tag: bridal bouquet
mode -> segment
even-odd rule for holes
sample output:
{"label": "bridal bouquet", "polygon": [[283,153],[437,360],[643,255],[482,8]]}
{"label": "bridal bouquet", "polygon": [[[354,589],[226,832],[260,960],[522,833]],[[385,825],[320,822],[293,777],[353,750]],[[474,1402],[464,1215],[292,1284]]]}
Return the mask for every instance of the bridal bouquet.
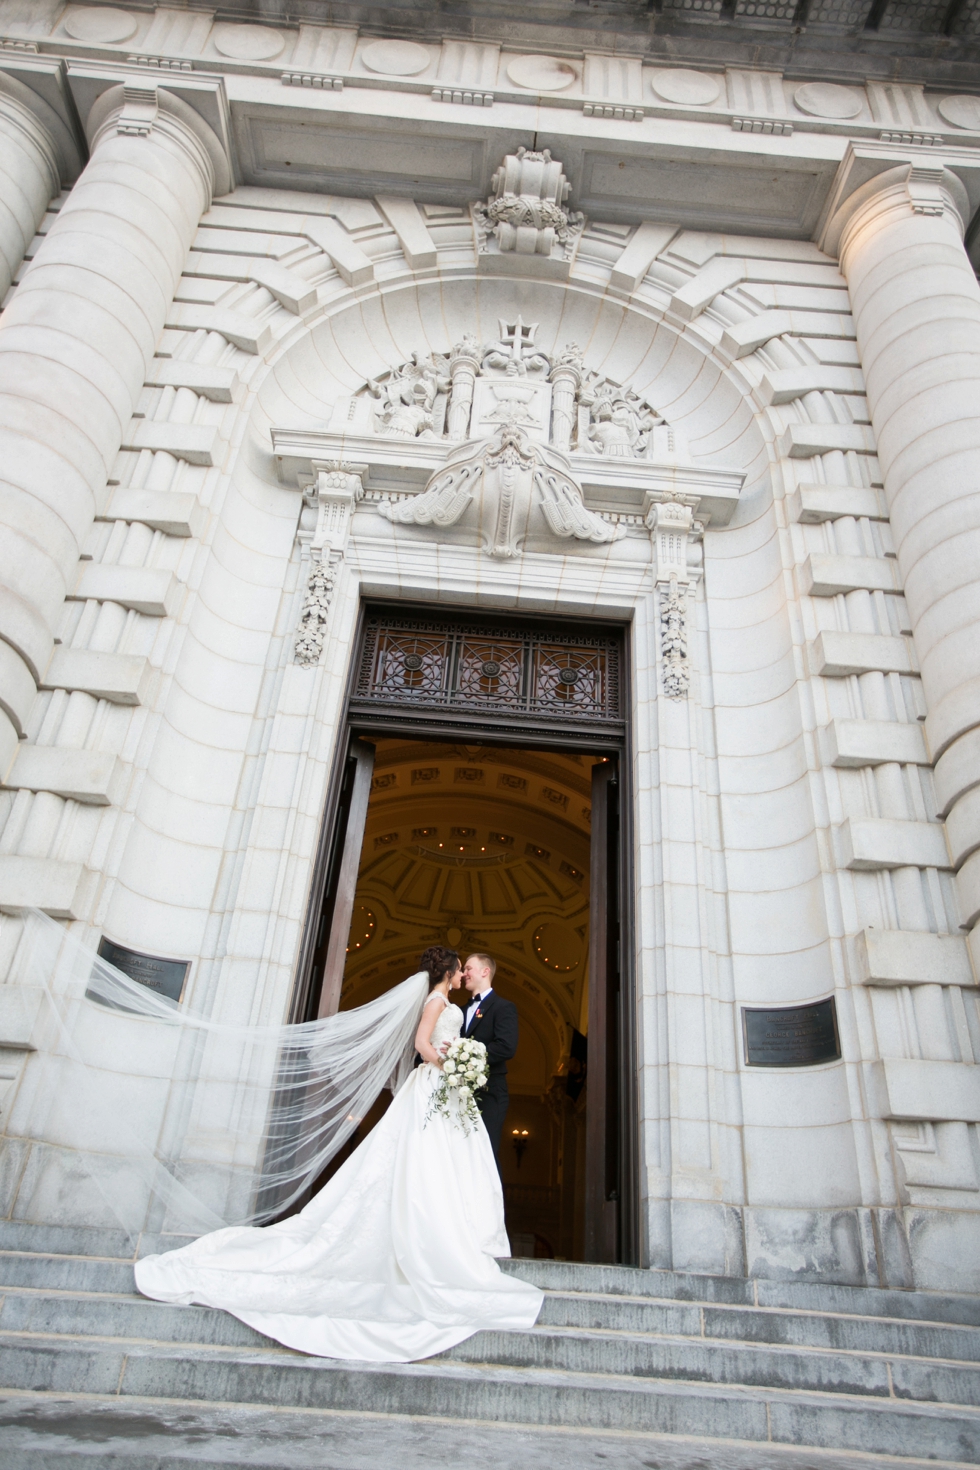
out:
{"label": "bridal bouquet", "polygon": [[488,1077],[487,1052],[484,1044],[473,1039],[458,1038],[450,1044],[446,1052],[439,1084],[432,1096],[426,1118],[437,1112],[459,1121],[467,1135],[479,1120],[480,1114],[475,1099],[475,1093],[486,1085]]}

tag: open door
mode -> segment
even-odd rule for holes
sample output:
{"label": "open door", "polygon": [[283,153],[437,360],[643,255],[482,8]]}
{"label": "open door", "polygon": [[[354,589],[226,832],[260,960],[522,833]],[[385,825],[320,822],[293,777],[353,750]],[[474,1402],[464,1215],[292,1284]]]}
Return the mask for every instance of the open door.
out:
{"label": "open door", "polygon": [[353,906],[375,759],[375,746],[366,741],[354,737],[351,742],[341,786],[311,967],[311,998],[315,1005],[315,1019],[335,1014],[339,1007]]}
{"label": "open door", "polygon": [[589,976],[589,1026],[587,1043],[585,1211],[584,1254],[588,1262],[615,1263],[619,1258],[619,1131],[618,1023],[620,982],[619,825],[618,761],[610,759],[594,765],[592,775]]}

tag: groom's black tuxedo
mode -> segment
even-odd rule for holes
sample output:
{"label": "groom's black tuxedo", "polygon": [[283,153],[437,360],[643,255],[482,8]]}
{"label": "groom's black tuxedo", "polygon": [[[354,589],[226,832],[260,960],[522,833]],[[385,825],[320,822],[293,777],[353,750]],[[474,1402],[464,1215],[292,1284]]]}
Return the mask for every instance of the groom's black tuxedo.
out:
{"label": "groom's black tuxedo", "polygon": [[487,1049],[489,1068],[488,1084],[477,1099],[499,1169],[501,1132],[509,1105],[506,1062],[515,1055],[518,1043],[518,1013],[514,1004],[492,990],[481,1001],[469,1027],[464,1026],[463,1035],[484,1044]]}

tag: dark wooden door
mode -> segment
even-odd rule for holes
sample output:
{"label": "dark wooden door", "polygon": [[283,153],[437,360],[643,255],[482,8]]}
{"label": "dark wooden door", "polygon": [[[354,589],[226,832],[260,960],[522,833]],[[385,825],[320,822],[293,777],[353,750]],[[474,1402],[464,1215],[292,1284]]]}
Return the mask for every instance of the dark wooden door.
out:
{"label": "dark wooden door", "polygon": [[375,759],[375,745],[355,737],[351,741],[341,784],[312,962],[312,991],[315,998],[315,1018],[319,1019],[336,1013],[339,1008],[353,906]]}
{"label": "dark wooden door", "polygon": [[590,890],[589,1015],[586,1108],[585,1257],[588,1262],[613,1263],[620,1259],[620,1135],[618,1053],[620,978],[620,867],[618,762],[610,758],[595,765],[592,776],[592,828]]}

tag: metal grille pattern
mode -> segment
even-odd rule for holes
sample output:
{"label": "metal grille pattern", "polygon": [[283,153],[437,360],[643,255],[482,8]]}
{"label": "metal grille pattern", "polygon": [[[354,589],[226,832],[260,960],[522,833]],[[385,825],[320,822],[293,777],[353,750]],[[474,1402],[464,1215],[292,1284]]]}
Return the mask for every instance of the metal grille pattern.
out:
{"label": "metal grille pattern", "polygon": [[903,30],[937,32],[948,9],[948,0],[891,0],[884,12],[879,23],[879,31],[888,31]]}
{"label": "metal grille pattern", "polygon": [[620,644],[616,636],[504,626],[454,625],[442,628],[437,622],[370,612],[366,617],[363,649],[354,696],[355,700],[416,707],[580,718],[594,721],[621,721]]}

